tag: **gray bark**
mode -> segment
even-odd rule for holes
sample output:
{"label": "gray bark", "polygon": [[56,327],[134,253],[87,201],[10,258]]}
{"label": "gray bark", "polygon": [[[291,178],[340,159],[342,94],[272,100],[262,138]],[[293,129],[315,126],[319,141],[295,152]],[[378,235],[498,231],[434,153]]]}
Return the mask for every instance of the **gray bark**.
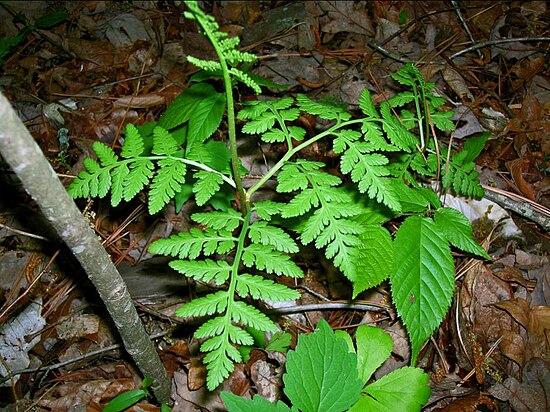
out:
{"label": "gray bark", "polygon": [[0,153],[23,184],[26,190],[39,206],[42,212],[78,260],[97,290],[116,326],[126,349],[143,375],[154,379],[152,391],[160,402],[169,402],[171,385],[164,367],[143,325],[133,304],[125,283],[92,229],[64,188],[53,169],[7,99],[0,92]]}

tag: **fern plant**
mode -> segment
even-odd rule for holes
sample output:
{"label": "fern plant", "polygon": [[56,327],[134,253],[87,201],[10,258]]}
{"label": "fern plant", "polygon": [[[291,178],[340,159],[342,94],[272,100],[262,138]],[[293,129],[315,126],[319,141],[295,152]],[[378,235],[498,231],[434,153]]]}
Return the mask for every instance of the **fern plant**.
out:
{"label": "fern plant", "polygon": [[[230,38],[192,1],[188,1],[185,16],[197,22],[214,47],[219,61],[208,61],[189,57],[189,61],[206,72],[201,78],[223,78],[224,93],[219,93],[208,83],[193,84],[176,99],[159,121],[138,127],[128,125],[120,156],[100,142],[93,146],[99,160],[86,159],[83,170],[68,189],[72,197],[105,196],[110,190],[113,207],[147,189],[149,213],[156,213],[173,198],[179,206],[193,195],[198,207],[209,203],[217,210],[195,213],[191,217],[198,227],[152,243],[150,252],[179,258],[170,263],[174,269],[197,281],[208,282],[218,290],[184,305],[176,314],[183,317],[212,317],[196,330],[208,371],[207,386],[211,390],[218,386],[241,360],[238,347],[251,345],[254,339],[244,328],[251,327],[265,332],[278,330],[274,322],[249,302],[249,298],[271,302],[299,299],[300,293],[263,275],[302,278],[303,272],[290,257],[300,250],[295,238],[303,245],[314,244],[353,284],[353,297],[389,278],[394,304],[408,331],[412,347],[411,364],[415,364],[420,349],[446,315],[454,290],[454,269],[451,246],[488,259],[486,252],[473,239],[470,224],[460,212],[442,206],[437,194],[422,184],[441,176],[442,189],[469,196],[483,194],[473,164],[485,141],[484,136],[469,141],[463,150],[443,158],[445,150],[434,131],[452,131],[451,113],[442,109],[444,101],[432,92],[434,84],[425,82],[418,68],[408,63],[391,76],[407,89],[375,107],[368,90],[363,91],[358,103],[360,115],[355,117],[343,108],[311,100],[305,95],[241,103],[236,115],[233,89],[238,81],[260,94],[260,84],[239,66],[254,61],[255,55],[238,51],[239,38]],[[268,143],[284,143],[287,152],[251,188],[243,188],[243,172],[237,149],[237,119],[242,123],[241,133]],[[321,139],[331,140],[334,152],[340,156],[340,174],[329,173],[323,163],[302,157],[303,149]],[[303,112],[329,121],[327,129],[311,137],[296,121]],[[254,194],[273,178],[282,201],[254,201]],[[212,138],[225,113],[227,121],[227,143]],[[383,225],[390,220],[401,223],[394,237]],[[214,201],[218,194],[231,195],[233,202]]]}

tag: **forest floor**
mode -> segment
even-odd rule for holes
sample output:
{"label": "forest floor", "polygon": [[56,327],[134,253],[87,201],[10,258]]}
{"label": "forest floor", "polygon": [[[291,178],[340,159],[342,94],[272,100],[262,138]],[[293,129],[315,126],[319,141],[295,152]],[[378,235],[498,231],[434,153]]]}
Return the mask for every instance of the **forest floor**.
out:
{"label": "forest floor", "polygon": [[[550,409],[550,195],[550,10],[544,1],[377,1],[213,1],[201,2],[225,31],[242,37],[241,47],[260,58],[251,71],[285,87],[267,92],[274,97],[304,93],[313,99],[329,97],[356,109],[360,92],[367,87],[378,103],[397,91],[390,74],[407,62],[413,62],[447,102],[457,128],[452,135],[440,136],[459,149],[470,136],[489,131],[491,136],[477,162],[486,197],[479,201],[453,198],[451,206],[463,211],[473,223],[475,237],[494,259],[486,262],[456,253],[456,295],[448,315],[420,354],[419,364],[430,376],[432,395],[424,410],[457,411],[544,411]],[[96,140],[120,148],[121,134],[128,123],[139,124],[159,118],[197,70],[185,56],[211,57],[211,47],[193,23],[183,19],[183,2],[17,1],[0,3],[0,90],[8,98],[66,186],[76,177]],[[0,355],[0,406],[3,410],[100,411],[113,396],[140,386],[140,377],[122,348],[99,298],[68,251],[55,238],[49,226],[9,169],[0,163]],[[204,385],[204,371],[192,327],[173,313],[195,293],[196,286],[168,268],[166,261],[145,252],[151,241],[189,227],[190,207],[176,213],[172,204],[155,216],[148,216],[143,197],[112,209],[108,199],[77,202],[127,282],[132,297],[172,379],[175,411],[224,411],[218,392],[208,393]],[[327,308],[280,320],[294,336],[312,331],[321,316],[335,329],[352,330],[362,323],[380,326],[394,338],[392,357],[377,371],[376,378],[408,363],[410,349],[405,330],[391,313],[331,310]],[[351,299],[351,285],[333,266],[310,250],[303,250],[300,263],[307,275],[298,285],[304,295],[298,305]],[[239,366],[222,388],[246,397],[260,389],[266,397],[280,392],[283,359],[257,350],[246,364]],[[28,30],[11,48],[5,44],[39,19],[56,11],[67,12],[68,19],[53,27]],[[389,286],[385,283],[359,297],[361,301],[387,303]],[[6,371],[9,333],[20,339],[16,362]],[[309,155],[319,161],[330,161],[329,149],[319,144]],[[160,410],[144,400],[129,410]],[[258,156],[246,160],[250,171],[264,160]],[[239,99],[254,98],[249,89],[241,88]]]}

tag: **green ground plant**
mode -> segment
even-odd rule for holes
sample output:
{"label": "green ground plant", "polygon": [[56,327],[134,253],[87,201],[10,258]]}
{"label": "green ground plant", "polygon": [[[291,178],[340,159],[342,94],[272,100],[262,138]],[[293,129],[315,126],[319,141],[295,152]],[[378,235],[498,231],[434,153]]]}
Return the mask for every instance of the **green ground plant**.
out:
{"label": "green ground plant", "polygon": [[427,384],[430,377],[419,368],[405,367],[398,369],[371,383],[372,375],[391,354],[393,342],[390,336],[377,327],[362,325],[356,331],[356,345],[354,345],[349,334],[341,331],[333,332],[326,321],[321,320],[316,331],[308,335],[301,335],[295,350],[288,353],[285,375],[283,375],[284,391],[293,406],[289,407],[283,402],[271,403],[257,394],[251,401],[227,392],[220,394],[230,412],[255,412],[259,410],[266,412],[283,412],[288,411],[317,412],[324,411],[339,412],[348,410],[353,412],[370,411],[393,411],[408,412],[417,411],[429,400],[431,389]]}
{"label": "green ground plant", "polygon": [[[276,333],[277,325],[251,303],[251,299],[274,302],[298,299],[301,294],[274,279],[279,276],[301,278],[304,272],[290,257],[300,252],[300,245],[314,244],[353,284],[352,297],[389,279],[393,302],[410,336],[412,367],[416,362],[420,349],[445,317],[454,292],[454,268],[451,246],[487,259],[488,255],[473,239],[470,223],[460,212],[442,206],[439,195],[448,191],[467,196],[483,195],[473,163],[483,148],[486,136],[469,139],[460,152],[444,146],[436,134],[453,130],[452,113],[443,109],[444,99],[433,93],[434,85],[425,81],[419,70],[410,63],[390,75],[405,89],[376,106],[368,90],[363,91],[358,103],[360,114],[355,116],[343,108],[310,99],[306,95],[241,102],[237,114],[233,91],[238,82],[260,94],[261,86],[255,78],[239,68],[255,61],[255,55],[237,50],[239,39],[220,31],[215,19],[201,11],[196,2],[187,1],[186,17],[196,21],[217,52],[217,62],[189,57],[189,61],[203,70],[202,81],[192,85],[177,98],[157,122],[137,127],[128,124],[120,155],[99,141],[93,146],[98,159],[85,159],[84,169],[68,189],[73,198],[110,196],[113,207],[147,189],[149,213],[157,213],[173,198],[178,207],[192,198],[203,210],[190,216],[197,225],[186,232],[153,242],[150,252],[178,258],[169,265],[191,279],[212,284],[216,290],[181,307],[176,314],[183,317],[212,317],[196,330],[208,371],[207,388],[214,390],[243,358],[238,348],[252,345],[254,340],[246,328]],[[245,189],[243,182],[244,170],[237,151],[237,126],[242,137],[285,145],[287,151],[254,185]],[[339,173],[329,173],[324,163],[306,158],[301,150],[322,139],[328,140],[339,157]],[[311,136],[297,121],[302,112],[325,120],[327,128]],[[255,194],[270,181],[276,181],[277,200],[255,201]],[[227,141],[212,138],[225,115],[227,123]],[[399,229],[392,235],[384,225],[391,220]],[[434,180],[441,185],[436,193],[425,185]],[[222,80],[224,92],[218,92],[210,83]]]}
{"label": "green ground plant", "polygon": [[28,34],[34,31],[53,27],[58,24],[68,19],[68,16],[65,12],[55,11],[46,14],[40,17],[32,24],[30,24],[25,16],[19,13],[15,17],[14,21],[23,25],[18,34],[12,37],[0,38],[0,67],[2,67],[5,62],[5,58],[9,56],[14,50],[14,49],[24,41]]}

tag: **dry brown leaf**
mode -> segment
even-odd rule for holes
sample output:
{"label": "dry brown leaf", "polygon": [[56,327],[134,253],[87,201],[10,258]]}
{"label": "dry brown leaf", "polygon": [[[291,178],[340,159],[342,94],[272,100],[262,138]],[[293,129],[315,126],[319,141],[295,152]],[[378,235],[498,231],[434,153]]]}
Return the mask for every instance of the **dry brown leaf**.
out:
{"label": "dry brown leaf", "polygon": [[544,336],[550,331],[550,307],[546,306],[536,306],[531,309],[529,316],[529,324],[528,331],[539,335]]}
{"label": "dry brown leaf", "polygon": [[518,189],[519,189],[521,193],[529,199],[535,201],[535,193],[532,186],[526,181],[523,175],[524,159],[519,158],[505,163],[506,167],[510,172]]}
{"label": "dry brown leaf", "polygon": [[516,298],[511,300],[503,301],[496,303],[495,306],[505,311],[512,316],[513,319],[515,320],[526,329],[529,327],[530,309],[530,304],[525,300],[520,298]]}
{"label": "dry brown leaf", "polygon": [[502,384],[498,383],[489,389],[489,393],[501,401],[508,401],[515,412],[547,412],[550,407],[550,368],[547,362],[539,358],[535,358],[527,362],[523,371],[522,383],[512,377],[507,378]]}
{"label": "dry brown leaf", "polygon": [[525,341],[517,332],[506,330],[502,332],[502,339],[499,345],[499,348],[502,354],[512,360],[521,367],[523,367],[525,360]]}
{"label": "dry brown leaf", "polygon": [[188,373],[188,379],[187,384],[190,391],[194,391],[198,390],[204,386],[206,382],[206,367],[197,359],[193,359],[189,368]]}
{"label": "dry brown leaf", "polygon": [[114,107],[119,107],[144,108],[153,107],[165,104],[165,97],[160,95],[154,94],[149,95],[133,96],[126,96],[119,98],[113,102]]}

